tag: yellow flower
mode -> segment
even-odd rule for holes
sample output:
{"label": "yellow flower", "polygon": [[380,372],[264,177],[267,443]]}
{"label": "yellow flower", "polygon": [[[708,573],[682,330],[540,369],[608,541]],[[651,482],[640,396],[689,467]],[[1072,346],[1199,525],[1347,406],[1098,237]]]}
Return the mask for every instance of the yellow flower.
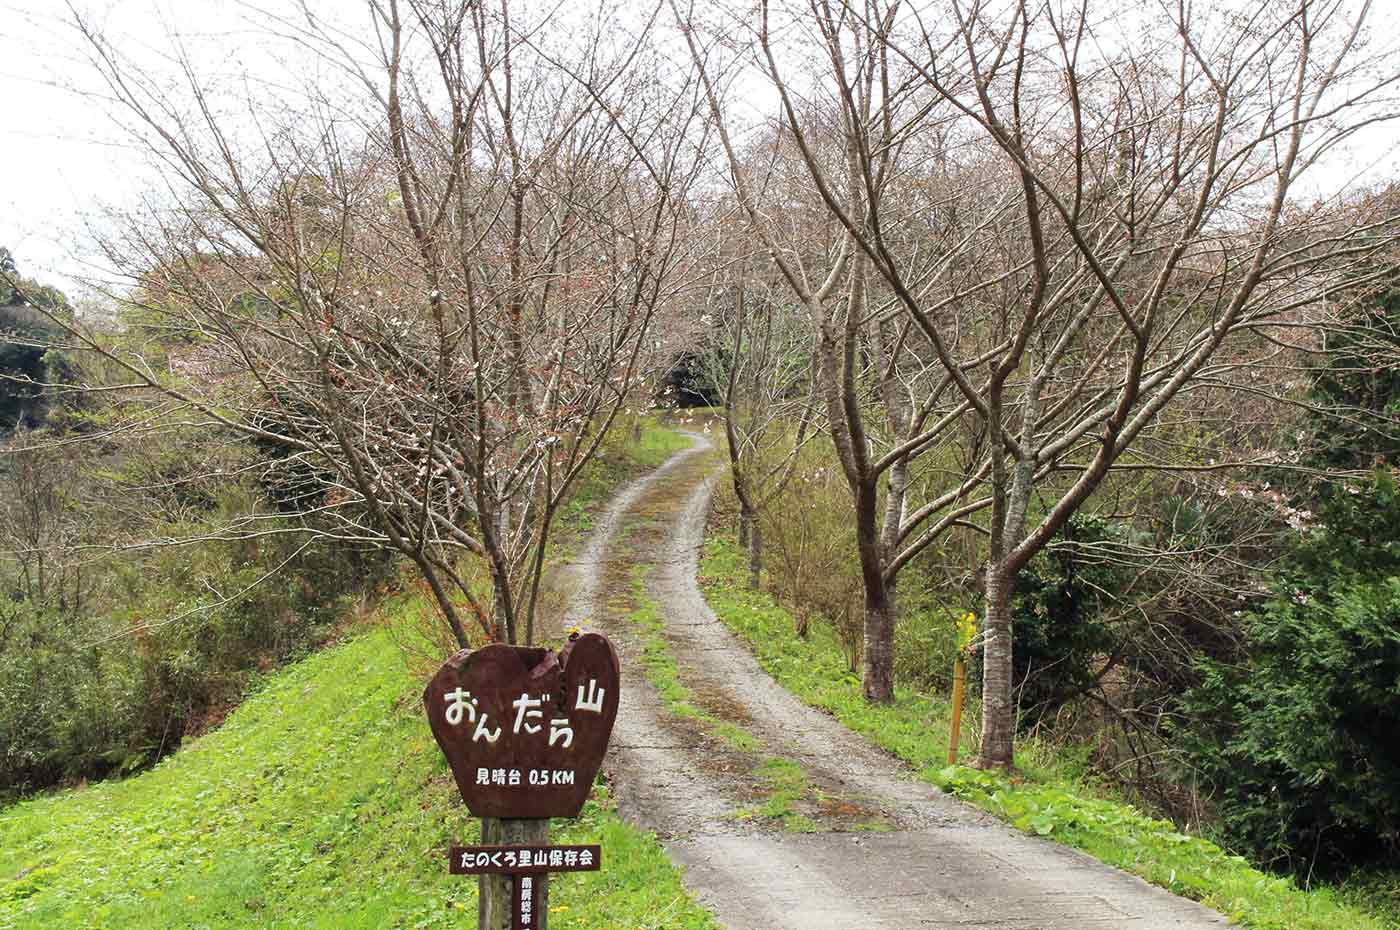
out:
{"label": "yellow flower", "polygon": [[976,635],[977,629],[977,616],[969,611],[956,621],[957,647],[960,652],[966,650]]}

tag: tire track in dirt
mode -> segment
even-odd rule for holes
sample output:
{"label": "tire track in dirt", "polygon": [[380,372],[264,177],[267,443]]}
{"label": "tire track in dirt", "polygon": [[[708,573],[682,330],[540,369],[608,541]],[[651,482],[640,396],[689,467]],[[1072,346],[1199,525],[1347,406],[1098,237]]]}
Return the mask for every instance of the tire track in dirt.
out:
{"label": "tire track in dirt", "polygon": [[[700,544],[719,463],[707,438],[692,433],[694,445],[619,493],[571,570],[573,595],[567,623],[604,629],[618,646],[624,674],[622,703],[606,768],[623,816],[660,836],[671,856],[685,868],[685,882],[730,930],[879,930],[915,927],[943,930],[1202,930],[1228,925],[1224,917],[1055,843],[1026,836],[914,779],[907,767],[817,710],[805,706],[777,685],[708,609],[696,581]],[[775,758],[797,764],[804,784],[790,805],[805,833],[788,832],[779,818],[756,815],[775,790],[763,774]],[[655,661],[658,644],[675,659],[677,680],[695,714],[677,715],[644,674],[644,660]],[[659,632],[649,632],[634,621],[642,608],[660,616]],[[741,747],[715,721],[736,724],[747,737]]]}

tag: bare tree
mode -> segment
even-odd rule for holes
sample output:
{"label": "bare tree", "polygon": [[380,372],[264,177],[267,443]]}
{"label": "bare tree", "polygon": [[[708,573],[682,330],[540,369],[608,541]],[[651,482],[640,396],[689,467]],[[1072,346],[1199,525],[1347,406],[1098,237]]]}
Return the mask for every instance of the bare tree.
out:
{"label": "bare tree", "polygon": [[76,506],[77,470],[71,450],[38,447],[30,442],[31,432],[20,428],[0,450],[4,455],[0,462],[0,496],[0,601],[6,602],[0,610],[0,649],[4,646],[9,623],[16,604],[23,603],[62,614],[81,612],[84,605],[84,563],[77,553],[83,519],[81,508]]}
{"label": "bare tree", "polygon": [[296,474],[296,499],[319,533],[394,549],[417,565],[455,639],[465,647],[472,624],[493,640],[531,642],[552,517],[629,396],[647,329],[687,272],[688,188],[699,165],[698,106],[685,71],[667,67],[651,46],[649,18],[626,22],[581,11],[563,18],[453,0],[370,0],[364,22],[343,26],[318,17],[308,5],[257,11],[265,26],[337,78],[311,87],[294,104],[232,118],[190,52],[176,45],[177,87],[124,56],[85,20],[76,21],[94,64],[134,128],[132,136],[162,164],[172,194],[107,245],[131,287],[112,294],[126,317],[160,337],[160,353],[124,349],[82,323],[58,320],[78,345],[113,359],[129,376],[129,387],[170,398],[196,419],[237,431],[274,450],[274,467]]}
{"label": "bare tree", "polygon": [[[749,551],[749,587],[758,588],[763,562],[762,514],[782,495],[793,478],[802,449],[820,432],[810,369],[810,331],[777,289],[763,275],[754,273],[754,259],[743,246],[738,256],[728,256],[723,248],[717,250],[720,262],[707,289],[706,316],[714,336],[704,359],[705,374],[721,396],[730,480],[739,506],[738,543]],[[729,216],[723,226],[732,227]]]}
{"label": "bare tree", "polygon": [[[841,31],[851,26],[818,16],[787,22],[805,45],[823,50],[822,68],[829,70],[845,97],[822,85],[800,100],[784,93],[786,111],[778,119],[773,148],[801,172],[800,184],[772,185],[770,161],[748,157],[735,139],[722,90],[744,59],[716,60],[733,36],[725,27],[708,34],[697,27],[695,10],[672,6],[701,75],[734,190],[750,230],[767,252],[808,320],[812,332],[814,389],[851,496],[864,599],[862,662],[864,696],[873,701],[892,701],[898,573],[941,535],[990,502],[974,493],[986,471],[985,463],[949,469],[969,403],[953,389],[953,378],[917,341],[918,333],[873,272],[871,258],[843,224],[849,214],[864,215],[875,190],[883,197],[895,188],[911,214],[934,208],[949,197],[949,185],[962,184],[932,163],[907,178],[898,177],[897,147],[890,145],[873,154],[864,135],[870,125],[896,121],[894,109],[880,117],[876,78],[884,58],[879,42],[842,46]],[[765,25],[754,35],[758,71],[785,90]],[[910,245],[921,255],[948,253],[925,238]],[[986,222],[984,212],[968,208],[970,227]],[[824,248],[813,248],[811,237],[825,226]],[[926,493],[911,507],[911,481]],[[970,236],[967,230],[937,232],[936,236]]]}
{"label": "bare tree", "polygon": [[[1319,315],[1316,308],[1331,286],[1366,273],[1360,263],[1385,245],[1394,226],[1335,201],[1300,206],[1298,184],[1323,156],[1365,124],[1390,117],[1395,68],[1366,50],[1360,24],[1335,0],[1298,0],[1236,12],[1151,4],[1095,20],[1088,2],[1041,3],[995,0],[929,5],[813,2],[798,17],[816,24],[831,62],[816,82],[838,98],[850,130],[850,164],[837,175],[810,144],[798,90],[777,48],[771,15],[757,26],[762,59],[822,200],[851,237],[854,266],[866,262],[920,334],[984,438],[982,499],[987,499],[983,718],[981,764],[1004,767],[1012,763],[1011,601],[1018,572],[1088,500],[1113,467],[1131,459],[1169,404],[1205,385],[1217,385]],[[941,149],[963,174],[962,191],[994,194],[969,222],[967,199],[921,215],[902,210],[888,179],[900,159]],[[908,225],[923,223],[942,246],[920,250]],[[967,236],[948,236],[952,212],[970,224]]]}

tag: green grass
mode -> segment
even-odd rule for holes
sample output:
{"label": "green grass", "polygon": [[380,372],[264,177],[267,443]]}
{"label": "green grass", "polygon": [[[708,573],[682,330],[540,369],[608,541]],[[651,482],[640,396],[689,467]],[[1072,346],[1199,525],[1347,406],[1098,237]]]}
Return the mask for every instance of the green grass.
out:
{"label": "green grass", "polygon": [[795,809],[794,805],[813,792],[813,787],[803,769],[796,763],[786,759],[771,757],[762,762],[754,772],[768,787],[768,799],[757,811],[761,816],[781,820],[785,829],[791,832],[818,832],[820,826]]}
{"label": "green grass", "polygon": [[759,749],[759,742],[753,735],[737,725],[714,716],[694,702],[694,696],[680,679],[679,668],[664,636],[665,623],[654,602],[646,594],[644,581],[645,569],[640,566],[634,570],[630,587],[634,608],[627,618],[637,630],[642,649],[642,663],[647,678],[655,689],[667,711],[676,717],[699,722],[738,752],[751,753]]}
{"label": "green grass", "polygon": [[[445,849],[453,842],[474,842],[478,828],[461,803],[419,708],[420,681],[409,673],[389,631],[377,628],[274,675],[217,729],[142,776],[37,798],[0,811],[0,926],[22,930],[258,928],[373,930],[469,926],[475,919],[476,881],[446,874]],[[551,898],[551,924],[557,928],[714,928],[713,919],[684,893],[676,872],[653,839],[624,825],[595,800],[589,802],[581,819],[555,822],[559,842],[601,842],[604,848],[604,870],[555,878]]]}
{"label": "green grass", "polygon": [[803,701],[831,712],[837,719],[910,764],[924,780],[997,815],[1024,830],[1062,842],[1174,892],[1200,901],[1252,930],[1395,930],[1399,923],[1359,901],[1362,893],[1328,888],[1300,889],[1293,881],[1262,872],[1204,839],[1179,832],[1170,822],[1145,815],[1128,804],[1100,796],[1102,791],[1071,776],[1074,764],[1054,765],[1037,746],[1018,749],[1016,777],[946,765],[949,713],[943,700],[900,688],[892,705],[872,706],[862,700],[859,678],[848,669],[834,634],[823,624],[815,624],[807,641],[796,638],[793,617],[765,593],[746,590],[747,557],[729,541],[711,537],[706,543],[700,571],[706,598],[720,619],[747,643],[765,669]]}
{"label": "green grass", "polygon": [[568,501],[559,509],[557,534],[567,539],[592,529],[594,514],[612,495],[619,485],[629,479],[659,466],[675,453],[690,446],[689,438],[669,428],[655,415],[619,416],[612,431],[594,459],[578,476]]}
{"label": "green grass", "polygon": [[1358,870],[1347,877],[1337,889],[1341,899],[1379,915],[1383,915],[1391,927],[1400,927],[1400,868],[1393,866],[1389,868],[1380,867]]}
{"label": "green grass", "polygon": [[[255,692],[218,728],[139,777],[52,794],[0,809],[0,926],[10,930],[80,930],[250,928],[265,930],[406,930],[472,926],[475,920],[476,881],[446,874],[446,847],[478,839],[478,826],[460,802],[440,752],[432,740],[420,707],[421,677],[410,673],[391,629],[412,630],[432,608],[421,596],[401,595],[382,606],[383,624],[274,674],[258,677]],[[555,877],[551,892],[552,927],[714,930],[713,918],[690,899],[655,839],[623,824],[608,809],[604,789],[576,821],[556,821],[554,837],[558,842],[598,842],[604,846],[604,870]],[[560,519],[563,542],[589,527],[590,515],[621,481],[658,464],[689,441],[647,417],[639,448],[613,442],[584,472]]]}
{"label": "green grass", "polygon": [[636,442],[628,440],[627,455],[631,460],[646,469],[658,467],[675,453],[691,446],[691,441],[688,437],[665,426],[653,415],[638,418],[641,425],[640,440]]}

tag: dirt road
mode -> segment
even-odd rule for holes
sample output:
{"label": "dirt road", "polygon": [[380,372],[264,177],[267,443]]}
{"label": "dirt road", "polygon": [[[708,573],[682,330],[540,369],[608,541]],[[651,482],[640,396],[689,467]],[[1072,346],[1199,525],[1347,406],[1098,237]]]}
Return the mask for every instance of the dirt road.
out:
{"label": "dirt road", "polygon": [[[783,691],[712,615],[696,583],[698,553],[719,462],[707,437],[694,435],[694,445],[621,492],[573,568],[571,620],[606,630],[619,646],[626,684],[607,766],[623,816],[659,835],[673,859],[685,868],[685,882],[730,930],[881,930],[898,927],[943,930],[1199,930],[1227,926],[1224,917],[1057,844],[1024,835],[914,779],[906,766]],[[644,660],[666,667],[657,646],[675,658],[677,680],[661,694],[643,674]],[[637,617],[651,620],[650,646]]]}

